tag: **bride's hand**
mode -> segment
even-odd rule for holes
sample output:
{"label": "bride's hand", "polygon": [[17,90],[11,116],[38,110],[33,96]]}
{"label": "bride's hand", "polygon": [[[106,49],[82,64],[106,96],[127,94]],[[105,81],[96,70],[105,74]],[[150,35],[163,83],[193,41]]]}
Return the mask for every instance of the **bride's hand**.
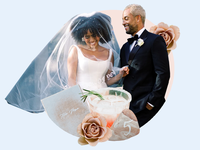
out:
{"label": "bride's hand", "polygon": [[121,68],[119,74],[123,75],[121,76],[123,77],[127,76],[129,73],[129,68],[126,66],[125,66]]}

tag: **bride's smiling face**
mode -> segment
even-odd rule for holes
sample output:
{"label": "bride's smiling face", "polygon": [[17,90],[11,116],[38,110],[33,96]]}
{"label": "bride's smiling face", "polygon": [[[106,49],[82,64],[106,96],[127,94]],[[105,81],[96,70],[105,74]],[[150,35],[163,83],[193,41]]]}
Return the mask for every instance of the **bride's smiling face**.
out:
{"label": "bride's smiling face", "polygon": [[83,38],[84,38],[85,43],[91,48],[93,48],[97,47],[100,40],[100,36],[99,38],[96,34],[91,33],[88,29],[87,34],[85,34]]}

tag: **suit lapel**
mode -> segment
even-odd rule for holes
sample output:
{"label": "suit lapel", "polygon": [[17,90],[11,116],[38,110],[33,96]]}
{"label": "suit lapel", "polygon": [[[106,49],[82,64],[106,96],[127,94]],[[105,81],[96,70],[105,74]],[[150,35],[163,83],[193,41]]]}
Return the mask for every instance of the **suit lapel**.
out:
{"label": "suit lapel", "polygon": [[[137,45],[137,41],[131,52],[129,56],[128,63],[130,65],[136,54],[142,46]],[[147,38],[148,31],[145,29],[141,36],[138,38],[143,39],[144,43]]]}
{"label": "suit lapel", "polygon": [[126,45],[125,52],[126,62],[128,62],[130,53],[130,46],[128,42]]}

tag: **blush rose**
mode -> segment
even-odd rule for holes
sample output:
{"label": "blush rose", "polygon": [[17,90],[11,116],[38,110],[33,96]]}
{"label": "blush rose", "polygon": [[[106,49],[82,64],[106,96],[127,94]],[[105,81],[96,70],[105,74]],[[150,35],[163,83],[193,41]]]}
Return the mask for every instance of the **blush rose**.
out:
{"label": "blush rose", "polygon": [[160,23],[156,26],[152,26],[150,29],[150,33],[151,32],[155,34],[161,35],[164,39],[166,43],[167,49],[168,50],[170,51],[176,48],[176,41],[179,39],[180,35],[180,31],[178,27],[173,25],[169,26],[166,24],[162,22]]}
{"label": "blush rose", "polygon": [[107,123],[105,118],[103,116],[99,116],[99,115],[95,113],[91,113],[87,115],[86,115],[81,124],[78,126],[77,131],[81,137],[80,136],[79,141],[78,139],[79,144],[83,145],[90,144],[92,146],[96,146],[98,142],[103,142],[108,140],[112,135],[112,130],[110,128],[106,127]]}

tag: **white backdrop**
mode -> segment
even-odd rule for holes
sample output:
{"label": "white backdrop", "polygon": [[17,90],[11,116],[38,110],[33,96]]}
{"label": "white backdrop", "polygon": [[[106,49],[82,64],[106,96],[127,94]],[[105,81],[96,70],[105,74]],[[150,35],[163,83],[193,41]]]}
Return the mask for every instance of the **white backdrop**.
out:
{"label": "white backdrop", "polygon": [[147,15],[147,19],[156,25],[162,21],[170,25],[177,25],[180,29],[181,35],[177,43],[177,47],[173,52],[175,67],[174,79],[172,87],[166,102],[160,111],[149,123],[142,127],[139,135],[128,140],[114,142],[108,141],[97,145],[94,149],[128,149],[143,150],[147,149],[162,150],[199,150],[199,144],[200,125],[199,116],[200,99],[198,94],[200,82],[199,76],[200,76],[199,66],[200,62],[199,56],[200,54],[198,45],[199,33],[199,28],[200,23],[198,19],[200,12],[196,0],[184,1],[178,1],[170,0],[166,1],[154,0],[150,1],[140,0],[123,0],[119,1],[111,0],[101,0],[97,1],[91,0],[74,1],[62,0],[39,0],[30,1],[20,0],[8,0],[3,2],[3,0],[0,3],[0,33],[1,53],[0,66],[1,70],[0,77],[1,82],[0,91],[0,150],[11,150],[15,149],[26,150],[49,150],[84,149],[91,149],[94,147],[88,146],[80,146],[77,142],[78,138],[71,135],[65,132],[54,124],[47,115],[46,113],[36,114],[32,114],[7,104],[5,98],[25,70],[32,61],[67,21],[76,14],[87,13],[94,11],[113,10],[123,10],[129,4],[134,3],[142,5],[146,11]]}

